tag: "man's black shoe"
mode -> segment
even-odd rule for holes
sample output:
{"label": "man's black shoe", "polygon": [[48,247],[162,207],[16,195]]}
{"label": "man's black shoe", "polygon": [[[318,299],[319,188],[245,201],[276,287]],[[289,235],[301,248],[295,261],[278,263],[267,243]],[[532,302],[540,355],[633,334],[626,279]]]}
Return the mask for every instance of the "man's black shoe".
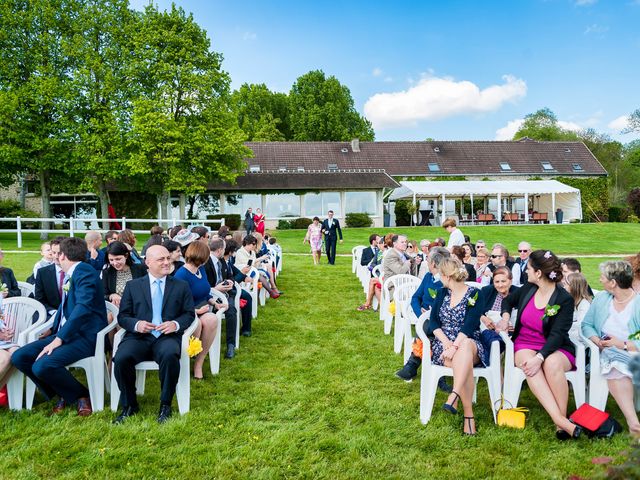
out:
{"label": "man's black shoe", "polygon": [[250,337],[252,336],[252,332],[250,331],[245,331],[241,332],[241,335],[245,337]]}
{"label": "man's black shoe", "polygon": [[126,406],[128,407],[123,407],[123,408],[120,414],[114,419],[113,424],[122,424],[127,418],[132,416],[138,413],[139,409],[136,405],[136,407]]}
{"label": "man's black shoe", "polygon": [[158,423],[162,424],[166,422],[171,416],[172,414],[172,410],[170,405],[161,404],[159,413],[157,419]]}
{"label": "man's black shoe", "polygon": [[233,344],[228,344],[227,346],[227,350],[225,356],[226,359],[230,359],[234,358],[235,354],[235,348]]}

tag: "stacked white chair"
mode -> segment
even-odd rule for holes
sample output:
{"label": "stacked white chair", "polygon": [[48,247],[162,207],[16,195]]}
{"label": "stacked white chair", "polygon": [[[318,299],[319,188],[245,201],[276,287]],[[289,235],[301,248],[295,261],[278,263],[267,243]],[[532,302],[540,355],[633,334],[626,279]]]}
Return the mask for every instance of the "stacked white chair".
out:
{"label": "stacked white chair", "polygon": [[410,305],[412,296],[420,285],[420,281],[417,277],[409,276],[411,278],[404,279],[395,287],[393,297],[395,304],[395,318],[394,341],[394,353],[401,353],[403,345],[406,341],[407,337],[411,338],[411,318],[407,316],[406,307]]}
{"label": "stacked white chair", "polygon": [[[221,331],[222,321],[224,317],[224,311],[217,311],[216,314],[218,320],[217,325],[216,335],[209,351],[210,365],[211,372],[214,376],[219,373],[221,352]],[[211,293],[214,299],[225,305],[228,305],[228,300],[224,294],[212,288]],[[236,332],[236,338],[238,336]]]}
{"label": "stacked white chair", "polygon": [[[114,320],[104,328],[97,335],[96,344],[94,355],[80,360],[67,366],[67,368],[80,368],[85,370],[90,397],[93,411],[102,411],[104,408],[104,394],[105,388],[109,391],[109,374],[105,354],[105,337],[113,330],[117,327],[117,317],[120,310],[109,302],[105,302],[107,313],[112,315]],[[30,342],[37,340],[40,334],[53,326],[54,315],[47,322],[36,328],[30,331]],[[26,390],[26,403],[27,409],[32,409],[36,385],[28,378]]]}
{"label": "stacked white chair", "polygon": [[[3,299],[1,305],[5,323],[7,327],[14,330],[14,336],[13,341],[19,346],[25,346],[29,341],[29,333],[34,329],[45,323],[47,319],[47,315],[45,307],[39,302],[33,299],[25,297],[14,297]],[[18,370],[14,370],[13,374],[9,378],[7,384],[7,390],[10,410],[21,410],[23,406],[24,392],[24,374]],[[34,314],[37,321],[33,323]]]}
{"label": "stacked white chair", "polygon": [[[180,414],[184,414],[188,412],[190,408],[190,363],[188,353],[189,338],[197,328],[199,320],[195,316],[194,320],[182,335],[181,344],[180,371],[179,377],[176,389],[176,396]],[[160,369],[158,365],[155,361],[145,361],[136,364],[136,391],[137,395],[144,395],[146,372]],[[118,407],[120,396],[120,391],[114,375],[111,375],[111,407],[112,411],[116,411]],[[122,329],[115,335],[113,354],[115,358],[117,349],[126,331]]]}
{"label": "stacked white chair", "polygon": [[[378,266],[374,267],[371,273],[373,278],[377,278],[381,285],[383,284],[383,272],[382,265],[376,265]],[[372,307],[374,311],[378,309],[379,307],[379,303],[377,298],[374,294],[372,301]],[[368,290],[367,293],[368,295]]]}
{"label": "stacked white chair", "polygon": [[[416,325],[416,330],[423,343],[423,349],[421,373],[420,398],[420,419],[423,424],[427,424],[431,417],[439,379],[444,376],[453,376],[453,370],[448,367],[434,365],[431,361],[431,344],[424,330],[424,325],[428,324],[428,319],[424,322],[418,322]],[[490,353],[490,363],[489,367],[481,367],[473,369],[473,374],[476,380],[476,386],[478,378],[483,378],[487,381],[494,421],[496,421],[496,413],[494,407],[500,399],[501,364],[500,363],[500,348],[498,342],[493,342]],[[474,400],[476,395],[474,391]]]}
{"label": "stacked white chair", "polygon": [[[515,365],[514,345],[510,337],[504,331],[499,333],[506,345],[504,375],[504,385],[503,389],[505,401],[514,408],[517,406],[521,390],[522,384],[526,377],[523,371]],[[566,377],[573,387],[574,396],[576,408],[579,408],[585,401],[586,388],[585,383],[585,348],[582,343],[572,338],[576,351],[576,370],[566,372]]]}
{"label": "stacked white chair", "polygon": [[25,297],[29,297],[34,295],[35,291],[35,285],[28,283],[29,282],[17,281],[18,285],[21,291],[21,296]]}
{"label": "stacked white chair", "polygon": [[356,274],[357,270],[357,266],[360,264],[360,260],[363,249],[364,251],[365,246],[359,245],[361,246],[356,246],[352,248],[352,273]]}

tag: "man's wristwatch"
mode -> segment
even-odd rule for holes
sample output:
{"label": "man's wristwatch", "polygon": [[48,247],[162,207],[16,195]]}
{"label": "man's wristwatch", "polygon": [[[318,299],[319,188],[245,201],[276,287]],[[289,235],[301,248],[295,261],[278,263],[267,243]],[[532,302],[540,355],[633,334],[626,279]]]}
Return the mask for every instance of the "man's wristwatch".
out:
{"label": "man's wristwatch", "polygon": [[628,352],[626,351],[628,351],[628,346],[627,341],[624,341],[623,345],[624,351]]}

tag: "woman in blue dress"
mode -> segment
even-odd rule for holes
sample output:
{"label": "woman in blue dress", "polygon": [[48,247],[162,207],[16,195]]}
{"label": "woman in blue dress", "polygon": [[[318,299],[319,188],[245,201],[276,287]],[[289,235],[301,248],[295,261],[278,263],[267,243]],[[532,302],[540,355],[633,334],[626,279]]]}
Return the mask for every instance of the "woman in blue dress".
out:
{"label": "woman in blue dress", "polygon": [[475,365],[487,366],[488,362],[487,353],[481,341],[480,328],[481,305],[476,306],[480,292],[476,289],[469,287],[464,283],[468,275],[464,266],[457,259],[447,258],[440,263],[439,271],[443,287],[438,292],[433,305],[428,330],[436,337],[432,344],[432,364],[453,368],[453,390],[443,407],[446,412],[458,414],[458,401],[462,404],[464,416],[463,425],[463,432],[468,435],[475,435],[476,429],[472,403],[472,399],[475,386],[473,371]]}

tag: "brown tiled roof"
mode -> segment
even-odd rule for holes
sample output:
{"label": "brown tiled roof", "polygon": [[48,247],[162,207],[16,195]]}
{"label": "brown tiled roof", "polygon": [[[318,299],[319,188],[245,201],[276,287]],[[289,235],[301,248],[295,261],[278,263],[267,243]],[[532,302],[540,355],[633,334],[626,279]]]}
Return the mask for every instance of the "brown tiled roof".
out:
{"label": "brown tiled roof", "polygon": [[[249,166],[258,165],[261,171],[277,172],[282,169],[294,171],[301,167],[306,170],[327,170],[332,163],[342,170],[355,169],[384,169],[390,176],[479,175],[495,176],[515,175],[556,176],[560,175],[579,176],[600,176],[608,173],[582,142],[541,142],[528,139],[517,141],[441,141],[419,142],[359,142],[359,152],[353,152],[350,142],[247,142],[246,146],[254,152],[255,157],[247,160]],[[437,163],[440,169],[437,173],[429,171],[429,163]],[[544,170],[541,162],[549,162],[554,170]],[[505,171],[499,166],[502,162],[510,164],[511,170]],[[580,165],[581,169],[574,169],[574,164]]]}
{"label": "brown tiled roof", "polygon": [[248,173],[237,178],[237,183],[233,185],[228,183],[207,185],[209,190],[222,191],[264,191],[271,190],[275,191],[345,189],[353,190],[366,189],[396,188],[400,185],[382,170],[362,169],[360,170],[346,170],[331,172],[327,171],[297,172],[274,172]]}

